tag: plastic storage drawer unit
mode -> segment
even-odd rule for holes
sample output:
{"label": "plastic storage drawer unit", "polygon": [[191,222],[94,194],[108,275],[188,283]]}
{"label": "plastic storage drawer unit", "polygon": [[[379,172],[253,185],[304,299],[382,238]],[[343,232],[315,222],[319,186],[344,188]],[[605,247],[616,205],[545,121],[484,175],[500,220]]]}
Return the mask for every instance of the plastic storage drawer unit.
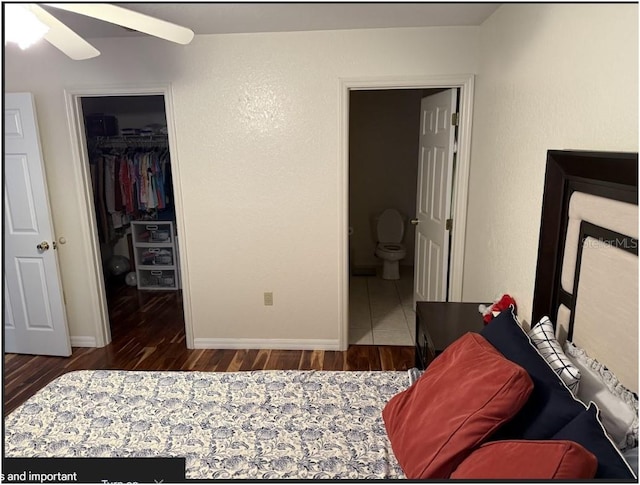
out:
{"label": "plastic storage drawer unit", "polygon": [[179,277],[179,270],[177,252],[177,238],[175,234],[173,222],[169,221],[132,221],[132,230],[138,289],[145,290],[174,290],[180,288]]}

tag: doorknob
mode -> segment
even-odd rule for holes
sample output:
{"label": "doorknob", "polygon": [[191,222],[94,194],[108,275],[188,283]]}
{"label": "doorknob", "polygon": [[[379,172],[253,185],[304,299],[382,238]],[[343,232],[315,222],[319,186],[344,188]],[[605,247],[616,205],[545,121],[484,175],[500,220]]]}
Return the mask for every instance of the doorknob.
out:
{"label": "doorknob", "polygon": [[419,219],[411,219],[410,222],[413,225],[418,225],[419,223]]}
{"label": "doorknob", "polygon": [[49,249],[49,243],[46,241],[44,241],[42,242],[36,246],[39,251],[45,251]]}

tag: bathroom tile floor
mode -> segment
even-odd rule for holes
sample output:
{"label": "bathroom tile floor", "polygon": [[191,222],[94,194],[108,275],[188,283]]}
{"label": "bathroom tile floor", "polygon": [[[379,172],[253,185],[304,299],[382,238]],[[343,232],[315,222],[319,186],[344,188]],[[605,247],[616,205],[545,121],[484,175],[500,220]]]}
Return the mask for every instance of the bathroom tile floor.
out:
{"label": "bathroom tile floor", "polygon": [[354,345],[386,345],[413,346],[415,341],[415,312],[413,308],[413,267],[407,266],[400,266],[400,280],[384,280],[377,276],[351,276],[349,284],[349,344]]}

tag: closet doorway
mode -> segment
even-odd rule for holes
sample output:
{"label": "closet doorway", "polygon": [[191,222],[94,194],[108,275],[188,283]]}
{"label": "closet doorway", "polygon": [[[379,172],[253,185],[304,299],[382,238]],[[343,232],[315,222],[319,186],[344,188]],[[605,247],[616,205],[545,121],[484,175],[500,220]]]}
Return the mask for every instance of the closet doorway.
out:
{"label": "closet doorway", "polygon": [[185,347],[185,323],[181,283],[179,222],[176,209],[168,121],[164,94],[148,94],[144,95],[106,95],[77,96],[79,133],[84,140],[86,172],[91,190],[95,226],[92,232],[96,235],[105,302],[105,310],[109,333],[116,352],[145,354],[167,340]]}

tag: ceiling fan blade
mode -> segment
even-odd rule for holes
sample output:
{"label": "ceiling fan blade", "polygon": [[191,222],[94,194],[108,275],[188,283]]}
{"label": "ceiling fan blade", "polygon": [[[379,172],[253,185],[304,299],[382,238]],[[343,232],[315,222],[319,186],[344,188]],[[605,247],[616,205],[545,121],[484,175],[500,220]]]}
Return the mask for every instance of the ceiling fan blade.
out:
{"label": "ceiling fan blade", "polygon": [[194,36],[194,32],[187,28],[153,17],[110,4],[102,3],[46,3],[45,5],[87,16],[139,31],[160,38],[181,44],[186,44],[190,43]]}
{"label": "ceiling fan blade", "polygon": [[33,4],[25,4],[24,6],[28,8],[40,20],[49,27],[49,31],[44,35],[44,39],[60,50],[72,59],[77,60],[82,60],[92,58],[97,56],[101,53],[94,47],[68,27],[46,11],[37,5]]}

